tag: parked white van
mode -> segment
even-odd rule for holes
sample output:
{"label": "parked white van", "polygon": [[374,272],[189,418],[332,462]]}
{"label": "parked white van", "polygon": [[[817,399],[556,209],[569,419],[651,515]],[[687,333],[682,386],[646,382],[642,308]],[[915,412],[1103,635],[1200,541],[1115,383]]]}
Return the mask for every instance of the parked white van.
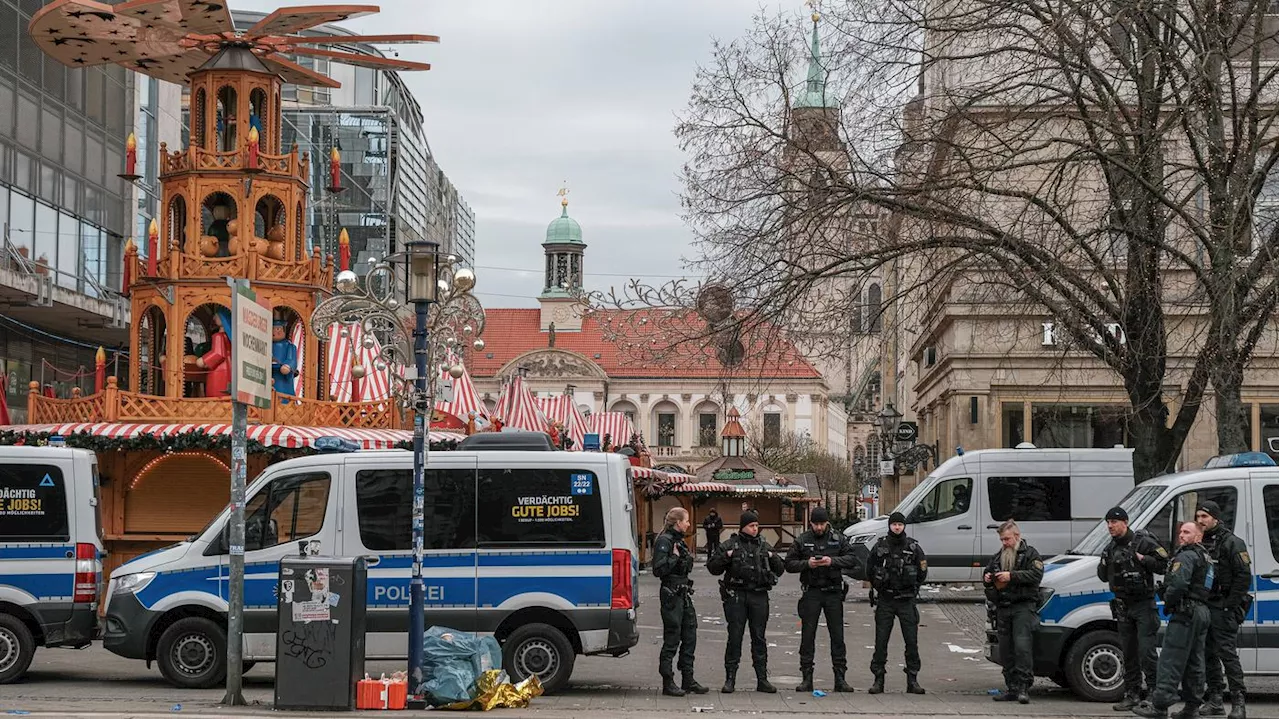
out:
{"label": "parked white van", "polygon": [[[1159,477],[1136,486],[1119,504],[1129,515],[1131,529],[1146,529],[1167,547],[1174,548],[1179,524],[1194,520],[1195,507],[1209,499],[1222,507],[1221,522],[1246,541],[1252,561],[1254,601],[1239,634],[1238,651],[1246,674],[1275,675],[1280,667],[1277,648],[1280,602],[1277,541],[1280,470],[1272,466],[1241,466],[1191,471]],[[1114,596],[1096,575],[1097,561],[1110,539],[1105,522],[1100,522],[1070,553],[1047,560],[1041,588],[1040,625],[1034,636],[1035,674],[1049,677],[1087,700],[1115,702],[1123,695],[1123,657],[1109,603]],[[987,658],[999,661],[993,632],[988,630]]]}
{"label": "parked white van", "polygon": [[[426,474],[425,573],[426,624],[494,635],[503,645],[505,669],[516,678],[537,674],[548,691],[555,692],[567,683],[577,654],[622,656],[637,643],[638,566],[630,464],[617,454],[547,451],[452,451],[431,453]],[[277,568],[280,558],[298,553],[299,539],[318,543],[320,555],[369,557],[366,656],[371,659],[406,658],[411,554],[412,454],[404,450],[320,454],[271,465],[247,491],[244,658],[251,663],[275,658]],[[165,677],[179,687],[212,687],[224,681],[229,557],[225,529],[230,511],[225,510],[192,540],[134,559],[112,574],[105,613],[104,646],[121,656],[158,662]]]}
{"label": "parked white van", "polygon": [[[975,450],[949,459],[931,472],[895,508],[907,517],[909,534],[919,542],[928,556],[930,582],[977,582],[988,558],[1000,547],[995,530],[1004,519],[1016,518],[1024,536],[1045,558],[1065,551],[1085,536],[1113,505],[1133,487],[1132,449],[1039,449],[1027,443],[1016,449]],[[865,580],[865,561],[876,539],[887,533],[887,515],[854,524],[844,530],[852,544],[857,564],[848,572],[856,579]]]}
{"label": "parked white van", "polygon": [[0,684],[16,681],[26,673],[37,647],[86,647],[96,635],[103,551],[98,510],[99,482],[95,455],[91,451],[58,447],[0,446]]}

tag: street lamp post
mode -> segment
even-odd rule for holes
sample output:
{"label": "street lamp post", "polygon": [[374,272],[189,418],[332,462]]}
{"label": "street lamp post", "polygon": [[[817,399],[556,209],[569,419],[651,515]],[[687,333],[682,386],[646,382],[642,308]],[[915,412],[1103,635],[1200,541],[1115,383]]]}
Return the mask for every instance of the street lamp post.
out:
{"label": "street lamp post", "polygon": [[[427,241],[406,242],[406,252],[374,262],[362,287],[354,272],[340,272],[335,281],[337,294],[317,306],[310,325],[321,341],[328,341],[334,325],[347,337],[351,326],[360,325],[364,331],[366,349],[373,347],[375,336],[386,338],[374,369],[384,371],[390,366],[407,367],[412,356],[414,372],[391,373],[391,387],[402,407],[414,413],[413,445],[412,564],[410,583],[410,623],[408,641],[410,694],[421,704],[417,689],[423,684],[423,646],[425,611],[423,576],[425,475],[428,451],[427,430],[437,382],[445,369],[454,379],[461,377],[465,371],[458,357],[442,357],[443,350],[460,350],[467,341],[475,351],[483,350],[484,309],[472,293],[476,279],[471,269],[456,267],[456,257],[440,255],[438,243]],[[397,283],[391,262],[401,260],[405,266],[405,305],[394,297]],[[402,307],[413,305],[412,322]],[[450,360],[454,364],[437,367],[437,360]]]}

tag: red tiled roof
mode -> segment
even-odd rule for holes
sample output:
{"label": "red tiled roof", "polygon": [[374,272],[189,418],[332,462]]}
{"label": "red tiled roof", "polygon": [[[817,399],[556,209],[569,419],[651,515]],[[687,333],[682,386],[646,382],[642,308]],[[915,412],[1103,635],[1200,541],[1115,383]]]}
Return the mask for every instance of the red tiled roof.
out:
{"label": "red tiled roof", "polygon": [[[671,336],[683,333],[663,328],[663,310],[613,310],[592,312],[583,318],[581,331],[556,331],[555,349],[573,352],[596,364],[611,378],[722,378],[728,371],[702,342],[660,342],[664,332]],[[494,377],[513,359],[530,351],[549,348],[548,333],[540,329],[540,309],[495,308],[485,311],[484,351],[476,352],[468,348],[464,362],[474,377]],[[731,371],[734,375],[763,378],[820,379],[821,375],[791,343],[776,337],[746,341],[746,359]],[[677,345],[664,351],[663,345]]]}

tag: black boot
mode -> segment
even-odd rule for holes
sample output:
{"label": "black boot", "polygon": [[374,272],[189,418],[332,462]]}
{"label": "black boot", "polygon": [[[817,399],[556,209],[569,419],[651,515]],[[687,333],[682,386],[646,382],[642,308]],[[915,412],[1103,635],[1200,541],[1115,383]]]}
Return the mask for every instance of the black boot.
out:
{"label": "black boot", "polygon": [[680,697],[685,696],[685,692],[678,686],[674,680],[674,676],[670,674],[664,674],[662,677],[662,693],[667,696]]}
{"label": "black boot", "polygon": [[907,693],[912,694],[922,695],[926,693],[923,687],[918,682],[917,675],[913,673],[909,673],[907,676]]}
{"label": "black boot", "polygon": [[1130,711],[1138,716],[1145,717],[1152,719],[1167,719],[1168,715],[1168,708],[1158,708],[1151,703],[1144,701]]}
{"label": "black boot", "polygon": [[1115,711],[1129,711],[1138,705],[1141,701],[1138,695],[1129,693],[1126,693],[1119,703],[1114,704],[1111,708]]}
{"label": "black boot", "polygon": [[1180,711],[1173,715],[1172,714],[1172,719],[1197,719],[1201,716],[1198,705],[1186,703]]}
{"label": "black boot", "polygon": [[1018,694],[1017,690],[1007,689],[1006,690],[998,694],[992,696],[992,700],[998,702],[1013,702],[1018,700]]}
{"label": "black boot", "polygon": [[1218,693],[1206,693],[1205,700],[1200,709],[1202,715],[1207,716],[1222,716],[1226,714],[1222,694]]}
{"label": "black boot", "polygon": [[868,690],[868,694],[882,694],[884,691],[884,673],[878,673],[874,675],[874,680],[872,685]]}
{"label": "black boot", "polygon": [[757,680],[757,685],[756,690],[759,692],[773,694],[778,692],[777,688],[769,682],[768,676],[767,667],[761,667],[756,670]]}
{"label": "black boot", "polygon": [[1018,690],[1016,697],[1017,702],[1024,705],[1029,704],[1030,700],[1028,690],[1024,688]]}
{"label": "black boot", "polygon": [[734,693],[736,682],[736,669],[732,670],[726,669],[726,679],[720,693],[729,694]]}
{"label": "black boot", "polygon": [[839,671],[835,673],[834,687],[834,691],[844,693],[854,692],[855,691],[853,687],[847,683],[844,671]]}
{"label": "black boot", "polygon": [[1246,712],[1245,705],[1246,701],[1244,692],[1234,692],[1231,697],[1232,709],[1228,715],[1228,719],[1246,719]]}
{"label": "black boot", "polygon": [[696,681],[692,672],[685,672],[682,676],[682,683],[681,687],[685,694],[706,695],[710,690]]}
{"label": "black boot", "polygon": [[812,692],[814,688],[813,685],[813,670],[802,670],[802,682],[794,688],[796,692]]}

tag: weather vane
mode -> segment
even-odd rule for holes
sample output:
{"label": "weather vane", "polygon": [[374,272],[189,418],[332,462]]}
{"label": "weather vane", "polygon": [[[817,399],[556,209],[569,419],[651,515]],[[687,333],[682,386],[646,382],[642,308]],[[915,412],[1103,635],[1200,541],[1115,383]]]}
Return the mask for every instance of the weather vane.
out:
{"label": "weather vane", "polygon": [[817,23],[820,17],[820,4],[821,0],[805,0],[805,5],[809,7],[811,11],[811,17],[814,23]]}
{"label": "weather vane", "polygon": [[562,206],[567,206],[568,202],[567,196],[570,191],[567,187],[567,181],[565,181],[565,184],[560,188],[556,194],[561,198],[561,202]]}

